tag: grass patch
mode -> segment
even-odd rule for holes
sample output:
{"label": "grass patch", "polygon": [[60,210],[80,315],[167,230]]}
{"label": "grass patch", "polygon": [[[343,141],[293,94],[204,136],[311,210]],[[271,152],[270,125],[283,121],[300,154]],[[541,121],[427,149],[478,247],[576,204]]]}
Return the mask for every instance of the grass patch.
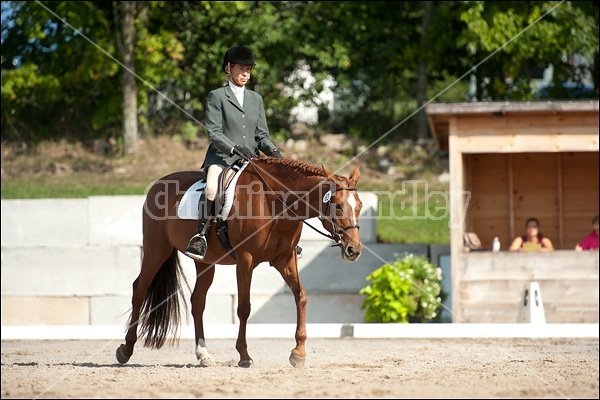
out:
{"label": "grass patch", "polygon": [[[379,191],[375,189],[369,189],[378,193],[379,199],[376,228],[378,241],[388,243],[403,243],[407,244],[428,243],[450,243],[449,214],[449,206],[439,190],[434,194],[424,189],[422,184],[411,188],[410,183],[403,190],[387,191]],[[1,199],[79,198],[86,198],[90,196],[111,195],[144,195],[148,185],[128,185],[124,183],[106,184],[88,184],[83,180],[78,179],[70,180],[53,180],[46,177],[25,178],[15,178],[1,183]]]}
{"label": "grass patch", "polygon": [[[175,141],[165,135],[146,138],[141,144],[138,157],[109,157],[96,154],[80,144],[58,143],[48,143],[32,148],[24,148],[16,145],[2,144],[2,164],[1,199],[86,198],[93,196],[126,195],[144,195],[151,184],[156,180],[175,171],[199,170],[208,140],[190,145],[183,140]],[[437,178],[442,169],[436,165],[437,158],[431,154],[433,150],[422,143],[407,142],[390,146],[388,153],[396,167],[395,173],[383,173],[373,168],[378,158],[374,152],[370,160],[363,160],[358,190],[378,193],[379,199],[377,226],[377,237],[380,242],[413,244],[450,243],[448,203],[443,194],[448,190],[447,184],[439,184]],[[311,154],[298,154],[299,158],[317,166],[322,164],[331,170],[346,176],[351,172],[353,162],[348,165],[349,156],[332,154],[323,146],[314,144],[311,148]]]}
{"label": "grass patch", "polygon": [[54,198],[86,198],[90,196],[105,195],[143,195],[147,186],[97,185],[87,185],[83,182],[78,183],[65,181],[53,182],[49,182],[48,178],[40,177],[38,178],[18,179],[12,179],[8,182],[3,181],[1,185],[1,199],[31,199]]}
{"label": "grass patch", "polygon": [[[438,189],[433,195],[431,190],[426,190],[422,185],[413,185],[409,184],[403,189],[391,191],[379,191],[375,189],[369,189],[378,193],[379,199],[376,228],[378,241],[388,243],[403,243],[407,244],[428,243],[450,243],[449,214],[449,205]],[[8,181],[3,181],[1,187],[1,199],[79,198],[86,198],[90,196],[111,195],[144,195],[148,185],[128,185],[121,182],[113,185],[105,184],[88,184],[83,180],[53,180],[46,177],[25,178],[14,178]]]}
{"label": "grass patch", "polygon": [[408,244],[425,243],[450,243],[450,235],[449,220],[450,216],[449,207],[449,200],[445,186],[441,185],[434,189],[425,181],[405,181],[399,189],[391,192],[378,193],[379,202],[378,206],[377,231],[378,241],[388,243],[404,243]]}

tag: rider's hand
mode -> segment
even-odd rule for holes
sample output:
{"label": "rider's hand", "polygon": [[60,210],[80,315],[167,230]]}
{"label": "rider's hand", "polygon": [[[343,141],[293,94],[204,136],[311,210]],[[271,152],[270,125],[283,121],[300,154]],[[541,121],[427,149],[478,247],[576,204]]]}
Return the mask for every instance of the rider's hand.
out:
{"label": "rider's hand", "polygon": [[283,157],[280,152],[276,147],[272,152],[271,156],[275,158],[283,158]]}
{"label": "rider's hand", "polygon": [[252,151],[245,147],[241,146],[235,145],[231,151],[231,155],[237,155],[246,160],[249,161],[255,156],[252,152]]}

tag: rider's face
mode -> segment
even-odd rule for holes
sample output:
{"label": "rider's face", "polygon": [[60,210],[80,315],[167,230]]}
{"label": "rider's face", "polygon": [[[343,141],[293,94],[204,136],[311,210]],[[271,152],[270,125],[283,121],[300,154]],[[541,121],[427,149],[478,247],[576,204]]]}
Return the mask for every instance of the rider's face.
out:
{"label": "rider's face", "polygon": [[229,69],[230,67],[230,75],[233,81],[233,83],[240,87],[245,85],[250,78],[251,71],[253,66],[242,64],[230,64]]}

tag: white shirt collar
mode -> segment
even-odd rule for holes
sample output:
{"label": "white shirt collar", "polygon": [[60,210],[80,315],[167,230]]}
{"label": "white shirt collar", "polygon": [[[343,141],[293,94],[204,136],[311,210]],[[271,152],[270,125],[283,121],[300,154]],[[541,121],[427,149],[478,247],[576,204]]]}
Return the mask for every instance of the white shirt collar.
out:
{"label": "white shirt collar", "polygon": [[239,104],[243,107],[244,99],[245,86],[239,87],[234,84],[231,82],[229,82],[229,87],[231,88],[237,99]]}

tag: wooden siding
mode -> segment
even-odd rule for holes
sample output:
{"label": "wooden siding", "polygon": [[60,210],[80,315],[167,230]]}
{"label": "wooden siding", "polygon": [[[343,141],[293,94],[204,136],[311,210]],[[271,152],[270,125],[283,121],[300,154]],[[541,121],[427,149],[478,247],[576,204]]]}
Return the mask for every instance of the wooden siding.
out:
{"label": "wooden siding", "polygon": [[467,173],[466,187],[471,193],[471,200],[468,208],[466,230],[477,233],[485,249],[491,249],[493,236],[498,236],[503,249],[507,249],[514,237],[525,233],[525,222],[530,217],[536,217],[540,222],[540,230],[553,241],[556,249],[572,249],[591,229],[591,218],[598,213],[599,194],[599,158],[597,152],[569,152],[561,153],[472,154],[464,156]]}
{"label": "wooden siding", "polygon": [[467,230],[477,233],[482,243],[483,248],[491,250],[493,237],[498,235],[502,246],[506,247],[511,236],[510,225],[509,171],[510,173],[509,158],[504,154],[477,154],[465,157],[469,160],[469,185],[467,189],[471,192],[471,203],[468,209],[468,226]]}
{"label": "wooden siding", "polygon": [[562,204],[563,248],[571,249],[591,231],[591,221],[594,215],[598,214],[599,202],[599,152],[579,153],[568,152],[561,154],[561,185]]}
{"label": "wooden siding", "polygon": [[[448,152],[450,172],[451,216],[451,263],[453,322],[515,322],[518,312],[510,303],[520,296],[524,283],[539,277],[544,268],[538,265],[541,259],[547,265],[554,265],[563,272],[539,282],[546,298],[546,310],[553,313],[548,322],[598,322],[598,252],[581,253],[571,250],[591,229],[590,220],[598,211],[599,101],[581,101],[440,103],[427,105],[429,126],[440,149]],[[539,218],[543,232],[549,236],[558,250],[552,253],[464,252],[463,233],[469,230],[477,233],[485,249],[491,249],[492,237],[499,236],[503,250],[507,249],[514,237],[525,232],[525,220],[531,216]],[[563,301],[560,297],[567,293],[570,297],[577,289],[579,297],[593,300],[580,302]],[[464,277],[478,270],[477,264],[483,265],[481,277],[476,280]],[[505,267],[493,268],[488,265],[490,260],[504,260]],[[488,301],[470,301],[476,292],[486,297]],[[581,270],[587,276],[578,280],[569,275]],[[499,271],[502,278],[500,283],[492,277]],[[571,258],[579,263],[571,269]],[[507,304],[504,295],[513,299]]]}
{"label": "wooden siding", "polygon": [[523,291],[527,283],[534,281],[539,283],[547,323],[597,323],[599,319],[599,293],[598,252],[557,251],[550,253],[514,253],[510,252],[490,253],[476,253],[462,254],[459,258],[461,262],[461,276],[458,307],[453,310],[459,317],[453,322],[488,323],[516,323]]}
{"label": "wooden siding", "polygon": [[457,130],[460,136],[462,153],[483,153],[552,152],[581,151],[592,151],[598,149],[599,137],[590,135],[590,130],[598,127],[598,114],[583,114],[575,113],[567,116],[563,114],[557,115],[540,114],[528,115],[490,115],[464,116],[457,119]]}

